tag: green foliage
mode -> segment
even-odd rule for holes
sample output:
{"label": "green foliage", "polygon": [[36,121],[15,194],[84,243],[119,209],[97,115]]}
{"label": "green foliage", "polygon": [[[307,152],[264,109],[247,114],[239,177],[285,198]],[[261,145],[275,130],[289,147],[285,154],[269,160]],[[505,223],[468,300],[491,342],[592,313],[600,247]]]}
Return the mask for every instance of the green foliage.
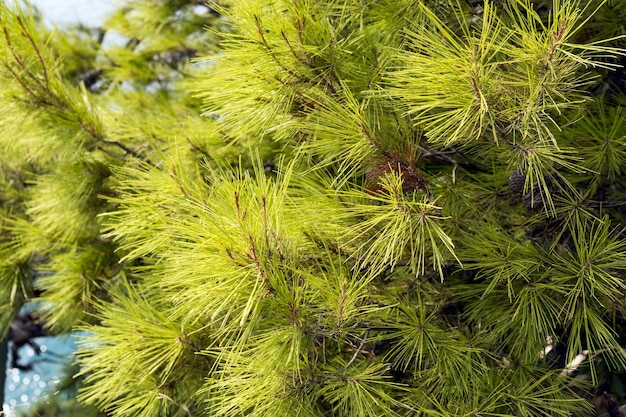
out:
{"label": "green foliage", "polygon": [[[623,397],[626,274],[624,149],[624,21],[613,18],[625,2],[558,0],[533,4],[526,0],[477,1],[231,0],[203,6],[197,1],[146,1],[129,1],[99,29],[78,28],[48,32],[27,9],[0,5],[0,94],[6,103],[0,114],[0,321],[4,328],[24,303],[36,302],[39,319],[54,332],[84,331],[77,361],[83,379],[78,400],[113,416],[538,416],[590,415],[594,398]],[[127,41],[108,46],[104,40],[114,31]],[[576,356],[586,352],[584,363],[574,366]]]}

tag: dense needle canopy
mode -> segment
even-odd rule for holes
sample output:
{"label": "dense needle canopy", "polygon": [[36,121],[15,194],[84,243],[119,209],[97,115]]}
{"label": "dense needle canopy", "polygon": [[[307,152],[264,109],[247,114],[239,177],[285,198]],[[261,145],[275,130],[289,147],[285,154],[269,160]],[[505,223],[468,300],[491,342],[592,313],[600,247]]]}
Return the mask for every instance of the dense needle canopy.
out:
{"label": "dense needle canopy", "polygon": [[[0,5],[0,324],[4,330],[23,305],[35,304],[38,319],[54,334],[83,330],[77,362],[78,400],[111,416],[567,416],[614,410],[625,394],[626,184],[622,176],[626,164],[624,74],[626,1],[431,0],[225,0],[220,2],[135,0],[124,3],[102,28],[44,28],[31,9],[13,3]],[[102,42],[114,32],[126,42]]]}

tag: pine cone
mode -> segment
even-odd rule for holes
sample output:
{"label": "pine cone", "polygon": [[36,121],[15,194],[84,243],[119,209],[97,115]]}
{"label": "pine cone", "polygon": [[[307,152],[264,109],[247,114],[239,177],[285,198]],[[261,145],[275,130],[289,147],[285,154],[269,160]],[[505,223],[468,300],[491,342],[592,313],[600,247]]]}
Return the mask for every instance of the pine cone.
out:
{"label": "pine cone", "polygon": [[523,194],[526,177],[526,175],[521,169],[516,169],[510,173],[508,180],[509,187],[511,192],[515,194],[521,195]]}

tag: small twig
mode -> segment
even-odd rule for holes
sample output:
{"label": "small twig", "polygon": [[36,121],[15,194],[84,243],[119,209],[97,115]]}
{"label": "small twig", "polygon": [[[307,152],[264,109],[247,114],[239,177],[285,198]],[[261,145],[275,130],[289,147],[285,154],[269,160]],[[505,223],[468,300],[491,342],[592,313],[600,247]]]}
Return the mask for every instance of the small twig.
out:
{"label": "small twig", "polygon": [[419,146],[419,148],[422,153],[421,157],[433,157],[441,159],[453,165],[453,166],[457,166],[459,164],[456,160],[449,156],[448,155],[449,152],[441,151],[443,152],[432,151],[421,146]]}
{"label": "small twig", "polygon": [[602,201],[592,200],[589,202],[591,206],[595,208],[615,208],[622,207],[626,206],[626,202],[616,203],[610,203],[607,201]]}
{"label": "small twig", "polygon": [[365,344],[367,338],[371,329],[369,327],[365,332],[361,340],[361,342],[357,349],[347,364],[340,369],[336,371],[331,374],[321,378],[315,378],[310,380],[309,384],[312,385],[317,384],[321,384],[327,381],[327,380],[335,378],[339,376],[339,374],[345,372],[354,362],[358,356],[362,351]]}
{"label": "small twig", "polygon": [[4,36],[9,47],[11,51],[12,55],[19,65],[23,68],[25,68],[25,65],[23,60],[21,56],[16,53],[16,51],[6,27],[3,27]]}
{"label": "small twig", "polygon": [[388,152],[381,148],[380,144],[376,141],[376,139],[373,134],[368,128],[365,124],[364,122],[359,121],[358,125],[363,136],[367,139],[371,146],[372,146],[383,154],[383,156],[387,157]]}
{"label": "small twig", "polygon": [[281,36],[288,46],[291,53],[295,59],[310,68],[314,68],[314,66],[311,61],[310,57],[305,53],[303,57],[296,53],[295,49],[294,48],[288,38],[285,32],[281,28]]}
{"label": "small twig", "polygon": [[194,150],[200,153],[205,157],[208,159],[213,159],[209,153],[208,153],[200,147],[192,142],[188,137],[185,137],[185,139]]}
{"label": "small twig", "polygon": [[41,66],[46,87],[46,89],[49,89],[49,80],[46,67],[45,62],[43,58],[40,53],[39,49],[36,43],[32,37],[28,32],[23,22],[22,18],[18,15],[16,16],[18,23],[22,29],[22,33],[28,40],[32,46],[37,56]]}
{"label": "small twig", "polygon": [[[113,141],[107,140],[100,138],[97,136],[92,135],[94,138],[99,139],[100,142],[106,144],[110,144],[118,147],[123,150],[128,154],[129,154],[138,159],[142,160],[151,165],[154,166],[154,164],[148,159],[144,157],[132,149],[117,141]],[[91,133],[88,129],[87,132]]]}
{"label": "small twig", "polygon": [[21,85],[23,89],[35,99],[35,102],[39,103],[42,102],[41,98],[32,91],[23,81],[19,76],[8,64],[4,63],[3,64],[3,65],[12,75],[17,82]]}
{"label": "small twig", "polygon": [[304,22],[298,12],[299,8],[297,1],[293,0],[292,2],[294,7],[295,19],[295,24],[297,31],[297,33],[300,44],[304,46],[304,40],[303,36],[304,26]]}
{"label": "small twig", "polygon": [[298,80],[302,80],[302,77],[301,77],[283,64],[273,51],[266,38],[263,29],[260,19],[257,15],[254,15],[255,23],[258,32],[261,40],[261,44],[266,50],[268,54],[276,64],[290,75]]}
{"label": "small twig", "polygon": [[560,43],[563,37],[567,24],[567,19],[566,17],[559,26],[557,32],[552,34],[552,44],[548,52],[544,66],[544,70],[547,70],[554,57],[555,54],[561,43]]}
{"label": "small twig", "polygon": [[359,346],[352,357],[349,361],[340,371],[339,371],[335,373],[342,372],[343,372],[349,368],[353,363],[361,352],[364,346],[366,340],[369,335],[370,329],[367,329],[365,333],[362,338],[361,342]]}

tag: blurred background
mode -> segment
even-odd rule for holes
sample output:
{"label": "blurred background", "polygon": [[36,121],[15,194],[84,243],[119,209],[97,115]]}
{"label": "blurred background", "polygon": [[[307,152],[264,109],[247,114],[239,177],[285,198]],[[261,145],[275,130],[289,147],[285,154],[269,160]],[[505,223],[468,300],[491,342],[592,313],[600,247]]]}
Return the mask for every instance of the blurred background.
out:
{"label": "blurred background", "polygon": [[[20,364],[33,368],[29,370],[21,370],[10,367],[11,353],[6,364],[6,378],[4,395],[3,416],[10,417],[35,415],[39,413],[31,407],[34,403],[44,401],[47,397],[64,395],[60,392],[72,384],[73,360],[72,352],[75,350],[74,337],[67,336],[63,337],[41,337],[33,339],[40,348],[41,352],[38,356],[30,345],[25,345],[19,349]],[[115,10],[116,0],[30,0],[31,5],[40,12],[44,22],[49,28],[80,24],[89,27],[98,27],[103,23],[108,14]],[[54,410],[47,409],[50,415],[58,414]]]}
{"label": "blurred background", "polygon": [[113,11],[117,2],[112,0],[30,0],[31,4],[39,10],[42,14],[45,22],[51,26],[66,24],[75,24],[79,22],[86,26],[98,27],[102,23],[109,12]]}

